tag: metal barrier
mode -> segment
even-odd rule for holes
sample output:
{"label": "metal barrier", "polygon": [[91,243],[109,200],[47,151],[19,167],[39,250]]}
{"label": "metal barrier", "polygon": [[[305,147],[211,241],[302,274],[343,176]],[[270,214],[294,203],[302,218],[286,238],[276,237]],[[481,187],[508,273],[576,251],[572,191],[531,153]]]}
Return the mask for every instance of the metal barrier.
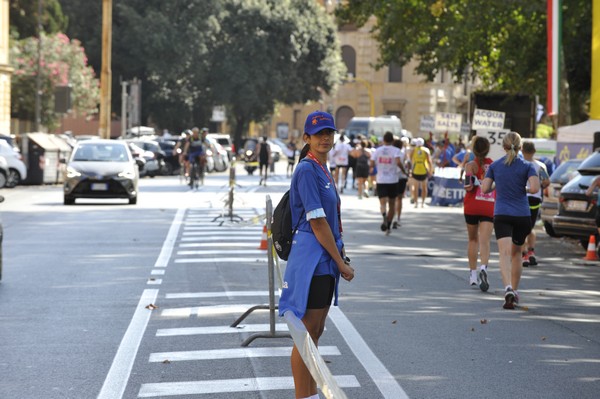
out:
{"label": "metal barrier", "polygon": [[229,189],[228,196],[225,202],[225,205],[227,209],[227,214],[224,213],[214,218],[213,223],[220,219],[223,219],[220,224],[221,227],[227,218],[231,222],[240,222],[244,219],[238,215],[233,213],[234,193],[235,188],[236,184],[235,169],[235,163],[234,161],[230,167],[229,185]]}
{"label": "metal barrier", "polygon": [[[254,334],[247,338],[242,344],[243,348],[247,346],[253,341],[258,338],[289,338],[292,336],[288,333],[278,333],[276,330],[276,325],[275,318],[278,307],[275,303],[275,296],[274,291],[275,287],[274,278],[274,258],[271,231],[271,217],[266,217],[267,233],[267,243],[269,294],[269,305],[258,305],[254,306],[249,309],[233,323],[230,327],[236,327],[249,315],[256,310],[269,310],[270,325],[270,329],[268,333],[260,333]],[[270,198],[267,194],[266,205],[266,215],[272,215],[273,206]]]}
{"label": "metal barrier", "polygon": [[271,217],[273,210],[272,202],[268,194],[266,200],[267,245],[269,289],[269,305],[258,305],[249,309],[230,326],[235,328],[250,314],[255,310],[268,309],[270,313],[270,333],[250,335],[241,345],[245,347],[258,338],[292,338],[297,349],[315,382],[327,399],[348,399],[345,394],[338,385],[301,320],[290,311],[285,312],[284,318],[288,326],[289,333],[278,333],[275,329],[275,311],[279,308],[275,303],[275,297],[274,293],[275,285],[275,265],[277,269],[279,290],[283,285],[283,280],[278,258],[273,247],[271,231]]}

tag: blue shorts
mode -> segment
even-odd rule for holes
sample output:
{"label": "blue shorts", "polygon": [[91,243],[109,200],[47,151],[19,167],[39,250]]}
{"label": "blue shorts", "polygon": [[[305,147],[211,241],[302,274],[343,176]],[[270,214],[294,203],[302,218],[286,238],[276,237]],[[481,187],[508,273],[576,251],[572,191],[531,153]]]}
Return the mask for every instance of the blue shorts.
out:
{"label": "blue shorts", "polygon": [[204,155],[204,152],[202,151],[198,152],[194,152],[189,154],[188,156],[188,160],[191,162],[192,162],[198,158]]}

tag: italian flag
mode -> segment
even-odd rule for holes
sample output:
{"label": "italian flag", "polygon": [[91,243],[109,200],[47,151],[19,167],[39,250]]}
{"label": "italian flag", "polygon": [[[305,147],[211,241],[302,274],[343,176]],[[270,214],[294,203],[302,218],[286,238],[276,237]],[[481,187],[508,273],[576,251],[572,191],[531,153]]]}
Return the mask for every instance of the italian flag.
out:
{"label": "italian flag", "polygon": [[558,114],[559,110],[559,98],[560,92],[559,88],[560,78],[560,67],[561,31],[562,18],[561,17],[561,0],[547,0],[547,90],[547,111],[549,115]]}

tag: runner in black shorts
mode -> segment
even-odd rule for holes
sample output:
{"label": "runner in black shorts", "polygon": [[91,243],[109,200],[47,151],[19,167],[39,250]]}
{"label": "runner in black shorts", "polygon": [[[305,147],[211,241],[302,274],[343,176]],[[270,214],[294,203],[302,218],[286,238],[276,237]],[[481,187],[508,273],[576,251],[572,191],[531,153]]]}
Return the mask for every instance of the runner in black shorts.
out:
{"label": "runner in black shorts", "polygon": [[496,215],[494,218],[494,228],[496,239],[499,240],[506,237],[511,237],[512,243],[516,246],[522,246],[525,242],[526,237],[530,233],[532,226],[531,221],[531,217],[527,216],[516,216]]}

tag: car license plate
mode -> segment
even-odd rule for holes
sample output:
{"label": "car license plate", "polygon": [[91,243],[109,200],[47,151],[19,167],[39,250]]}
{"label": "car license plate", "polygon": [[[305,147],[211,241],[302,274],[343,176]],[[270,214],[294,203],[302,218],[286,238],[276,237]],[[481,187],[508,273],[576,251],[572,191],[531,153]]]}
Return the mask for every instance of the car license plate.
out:
{"label": "car license plate", "polygon": [[108,184],[106,183],[92,183],[91,186],[91,190],[96,191],[104,191],[108,190]]}
{"label": "car license plate", "polygon": [[582,212],[587,210],[588,205],[588,201],[576,200],[571,200],[566,203],[566,209],[569,211],[578,211]]}

